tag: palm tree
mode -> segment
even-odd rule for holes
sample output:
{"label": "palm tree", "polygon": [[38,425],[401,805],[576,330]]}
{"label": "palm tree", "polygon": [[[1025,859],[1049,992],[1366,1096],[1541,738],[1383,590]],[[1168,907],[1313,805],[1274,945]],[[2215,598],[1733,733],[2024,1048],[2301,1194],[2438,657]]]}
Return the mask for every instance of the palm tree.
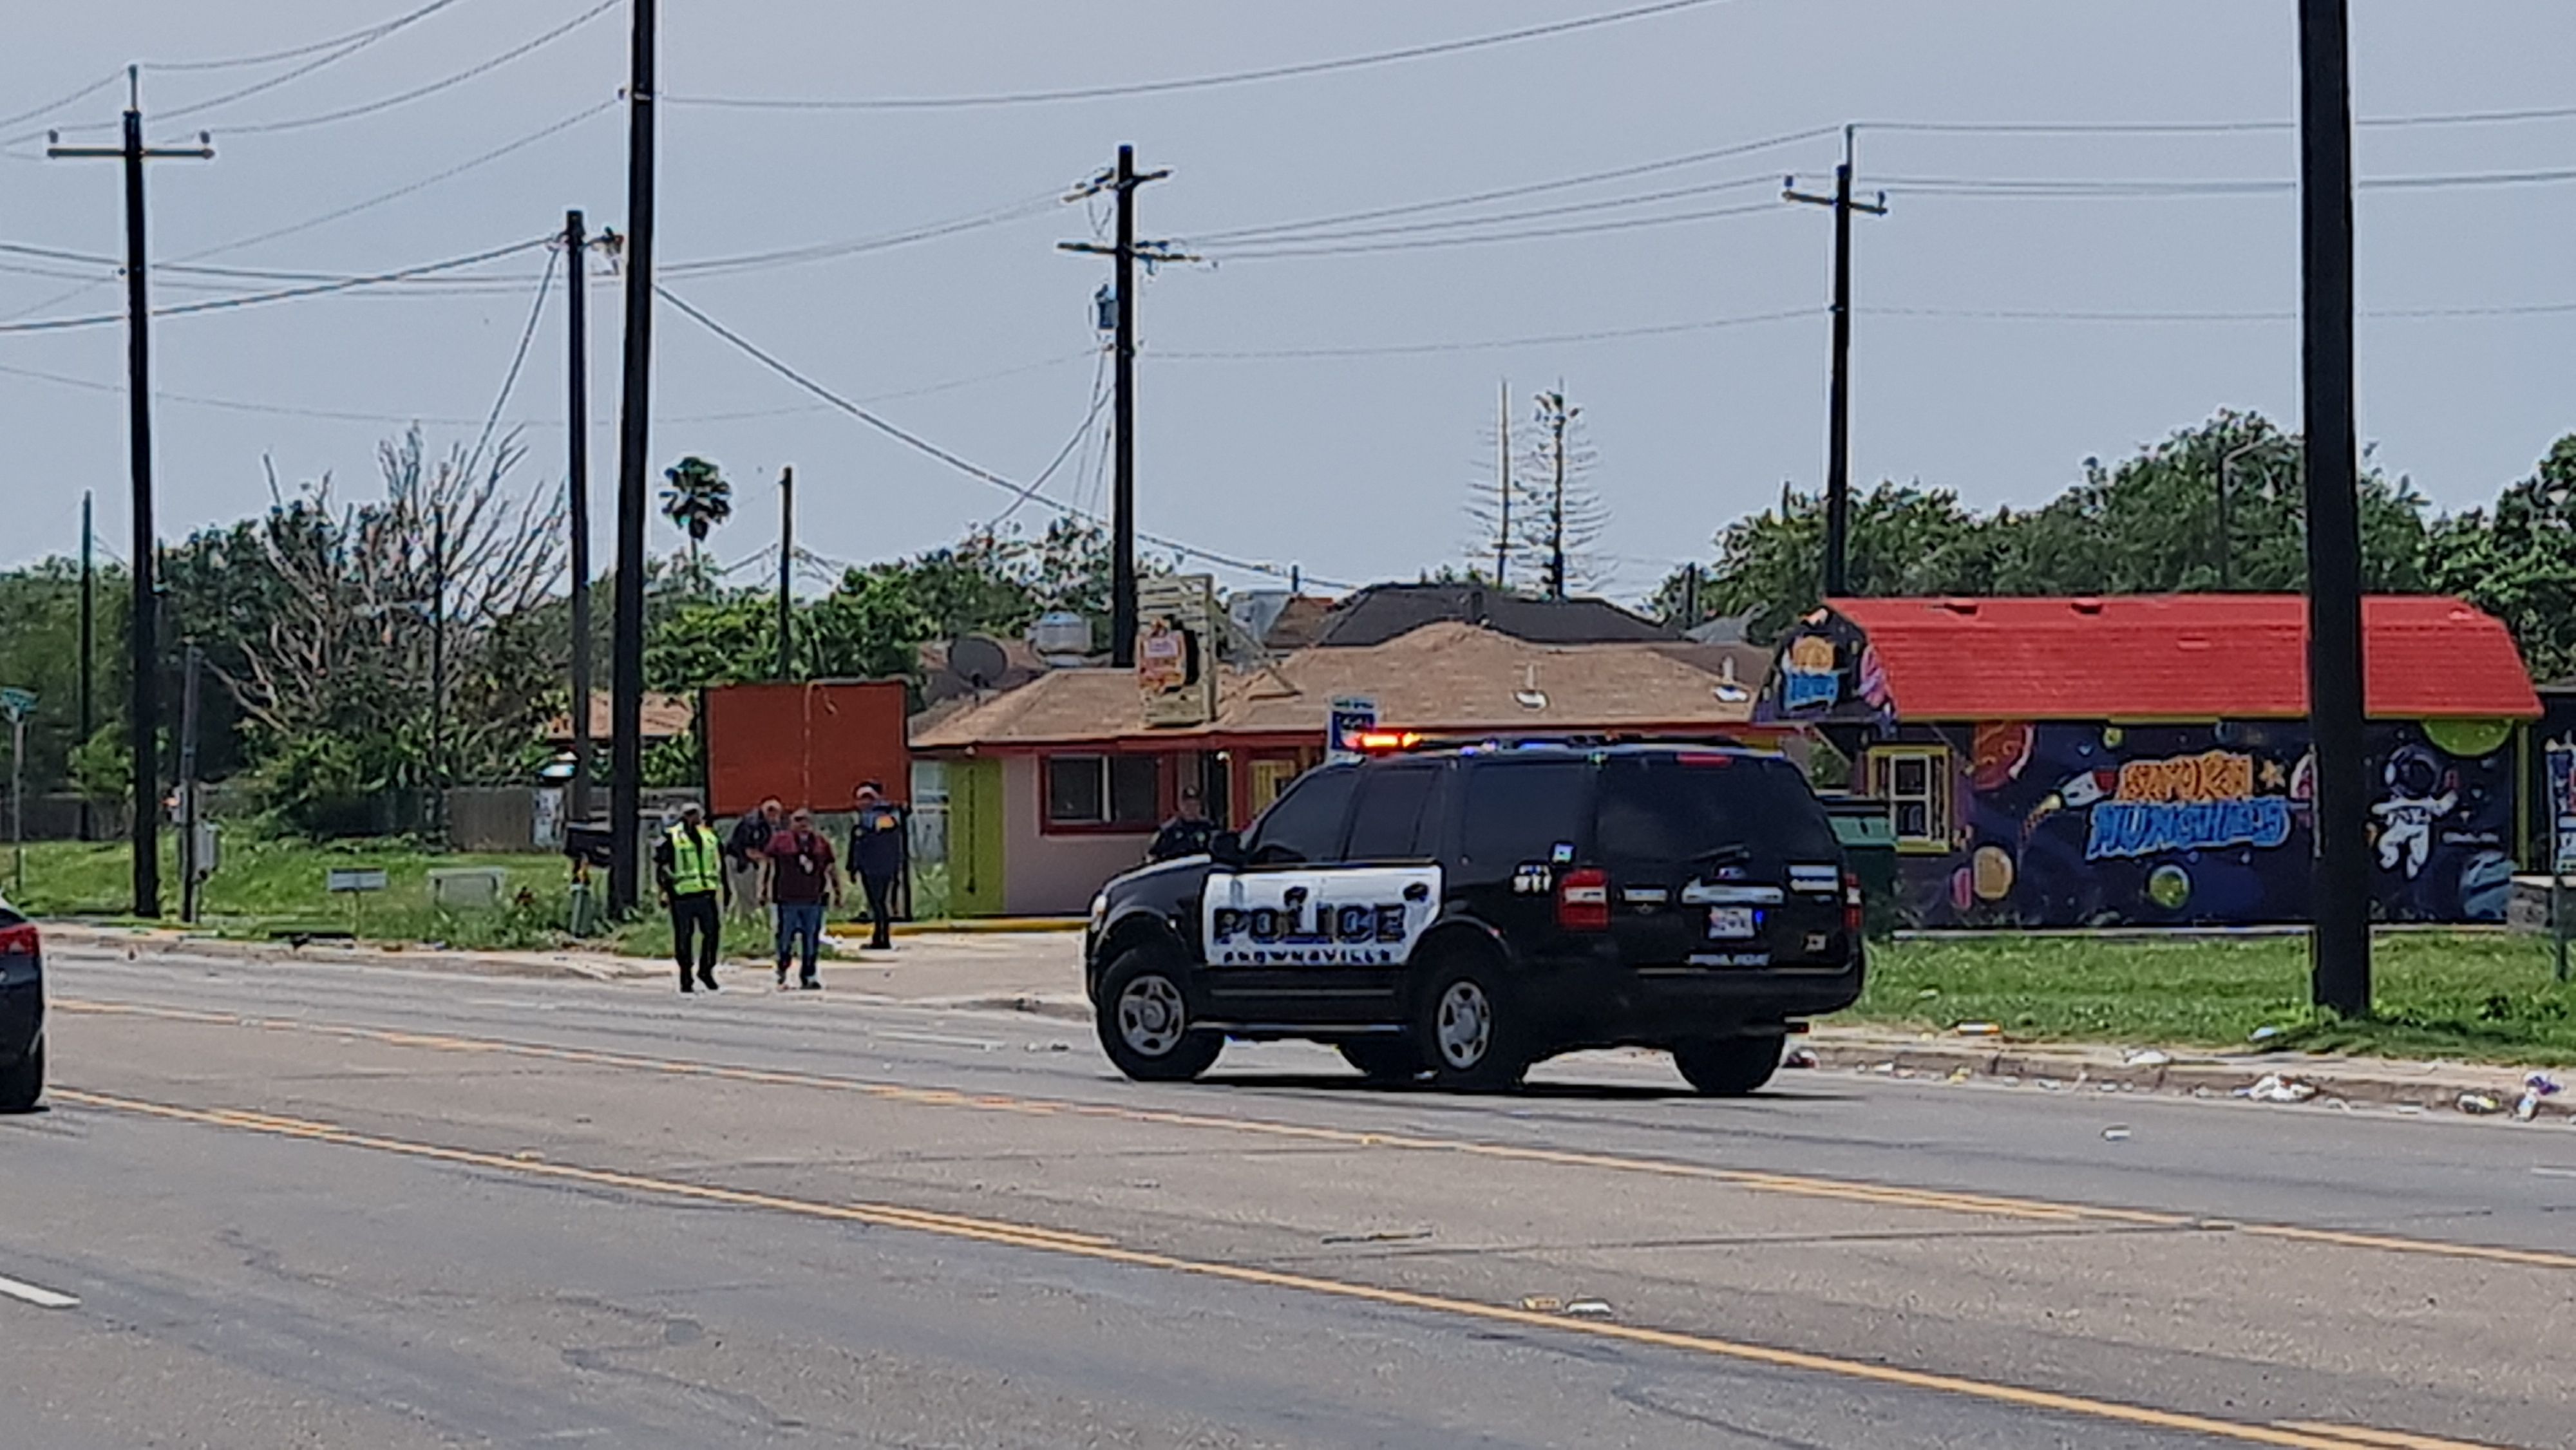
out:
{"label": "palm tree", "polygon": [[700,550],[712,527],[728,520],[731,514],[731,486],[714,463],[691,454],[665,472],[670,484],[661,494],[662,513],[689,535],[690,565],[693,576],[701,571]]}

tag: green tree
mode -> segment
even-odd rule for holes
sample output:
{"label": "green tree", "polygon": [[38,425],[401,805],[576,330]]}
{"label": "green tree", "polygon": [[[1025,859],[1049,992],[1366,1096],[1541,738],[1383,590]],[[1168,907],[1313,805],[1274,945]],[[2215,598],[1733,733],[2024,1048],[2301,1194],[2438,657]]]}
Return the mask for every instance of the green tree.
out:
{"label": "green tree", "polygon": [[2558,439],[2532,475],[2505,488],[2491,512],[2479,508],[2435,521],[2424,544],[2424,570],[2430,588],[2463,596],[2503,620],[2512,631],[2535,678],[2549,681],[2576,671],[2576,434]]}
{"label": "green tree", "polygon": [[[2222,412],[2204,424],[2182,430],[2113,466],[2086,459],[2084,477],[2047,505],[2009,520],[1996,583],[1997,592],[2027,594],[2204,593],[2225,586],[2242,592],[2300,592],[2306,585],[2305,499],[2299,442],[2258,414]],[[2424,505],[2408,483],[2367,464],[2359,482],[2365,587],[2382,593],[2421,590]],[[2220,535],[2219,487],[2222,465],[2227,487],[2226,531]]]}
{"label": "green tree", "polygon": [[[1993,592],[1996,525],[1965,508],[1951,491],[1882,483],[1852,499],[1848,573],[1855,592],[1870,595],[1937,595]],[[1729,524],[1717,537],[1717,561],[1703,576],[1700,604],[1704,616],[1753,615],[1752,637],[1768,640],[1821,601],[1824,512],[1822,497],[1784,487],[1778,507]],[[1680,613],[1684,571],[1676,570],[1657,592],[1649,608],[1667,619]]]}
{"label": "green tree", "polygon": [[665,472],[670,485],[661,494],[662,513],[688,534],[691,571],[703,578],[702,547],[712,528],[729,520],[732,512],[732,486],[715,463],[691,454]]}
{"label": "green tree", "polygon": [[[27,726],[26,788],[33,794],[58,789],[71,779],[70,760],[82,743],[78,723],[79,643],[79,569],[75,560],[52,558],[0,574],[0,685],[29,690],[39,697]],[[124,631],[126,586],[122,569],[102,569],[97,580],[95,706],[98,721],[117,719],[125,707]],[[0,729],[0,753],[6,753],[7,733]]]}

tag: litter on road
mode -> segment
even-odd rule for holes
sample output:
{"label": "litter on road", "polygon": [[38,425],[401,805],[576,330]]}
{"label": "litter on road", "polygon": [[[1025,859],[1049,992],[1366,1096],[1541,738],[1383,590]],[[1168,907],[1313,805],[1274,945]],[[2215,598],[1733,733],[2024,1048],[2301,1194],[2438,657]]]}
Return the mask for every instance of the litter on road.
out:
{"label": "litter on road", "polygon": [[2276,1073],[2266,1075],[2247,1088],[2238,1089],[2235,1095],[2258,1102],[2277,1104],[2293,1104],[2306,1102],[2317,1095],[2318,1089],[2312,1084]]}

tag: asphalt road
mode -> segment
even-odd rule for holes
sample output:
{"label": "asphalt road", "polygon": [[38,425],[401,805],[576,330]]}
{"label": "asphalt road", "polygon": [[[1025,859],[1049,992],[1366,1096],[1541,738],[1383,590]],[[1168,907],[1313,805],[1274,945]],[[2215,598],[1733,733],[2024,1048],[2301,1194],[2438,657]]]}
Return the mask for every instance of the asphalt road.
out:
{"label": "asphalt road", "polygon": [[1155,1089],[1116,1079],[1077,1023],[749,989],[686,1000],[659,986],[454,977],[433,971],[56,952],[51,1111],[0,1120],[0,1443],[17,1450],[147,1446],[1979,1446],[2566,1447],[2576,1442],[2576,1132],[2564,1127],[1792,1072],[1753,1101],[1697,1100],[1660,1060],[1598,1053],[1547,1066],[1527,1093],[1490,1099],[1365,1090],[1323,1050],[1235,1046],[1205,1084]]}

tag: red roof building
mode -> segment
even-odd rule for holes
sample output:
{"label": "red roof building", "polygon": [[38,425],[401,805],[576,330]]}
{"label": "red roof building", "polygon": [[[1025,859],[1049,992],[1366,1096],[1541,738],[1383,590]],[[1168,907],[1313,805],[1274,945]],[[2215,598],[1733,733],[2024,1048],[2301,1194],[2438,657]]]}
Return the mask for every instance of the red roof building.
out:
{"label": "red roof building", "polygon": [[[1886,803],[1899,848],[1900,915],[1918,925],[2039,927],[2296,922],[2306,919],[2315,778],[2307,722],[2307,600],[2295,595],[2182,595],[2087,598],[1836,599],[1796,624],[1779,646],[1754,714],[1757,725],[1808,727],[1850,759],[1853,791]],[[2381,596],[2364,601],[2367,777],[2375,911],[2382,920],[2501,921],[2527,834],[2519,815],[2530,767],[2529,728],[2542,709],[2512,637],[2498,620],[2453,597]]]}
{"label": "red roof building", "polygon": [[[2298,718],[2307,715],[2306,600],[2302,595],[2201,595],[2088,598],[1841,599],[1828,606],[1867,635],[1899,717],[1910,720]],[[2501,622],[2459,599],[2441,596],[2373,596],[2364,602],[2366,709],[2374,719],[2535,718],[2540,703],[2512,638]]]}

